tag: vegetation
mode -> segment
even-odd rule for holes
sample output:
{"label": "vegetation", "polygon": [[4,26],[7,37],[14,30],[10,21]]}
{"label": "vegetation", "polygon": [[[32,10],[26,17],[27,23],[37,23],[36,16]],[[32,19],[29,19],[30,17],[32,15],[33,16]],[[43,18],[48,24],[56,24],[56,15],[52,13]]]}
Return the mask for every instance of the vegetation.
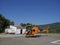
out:
{"label": "vegetation", "polygon": [[33,25],[30,23],[21,23],[20,25],[24,27],[26,27],[28,25]]}
{"label": "vegetation", "polygon": [[[60,22],[52,23],[52,24],[46,24],[46,25],[38,25],[39,28],[43,30],[44,29],[48,28],[49,31],[49,33],[60,33]],[[49,28],[48,28],[49,27]]]}
{"label": "vegetation", "polygon": [[5,28],[10,25],[14,25],[14,22],[12,22],[4,17],[1,13],[0,15],[0,33],[4,32]]}

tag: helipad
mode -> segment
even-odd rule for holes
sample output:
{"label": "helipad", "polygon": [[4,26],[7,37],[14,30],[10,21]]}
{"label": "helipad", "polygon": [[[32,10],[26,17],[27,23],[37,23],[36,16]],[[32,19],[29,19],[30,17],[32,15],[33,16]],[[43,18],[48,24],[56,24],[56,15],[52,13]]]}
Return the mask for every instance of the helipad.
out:
{"label": "helipad", "polygon": [[3,37],[0,36],[0,45],[60,45],[60,34],[50,34],[44,35],[46,34],[43,35],[39,34],[42,36],[38,37],[34,38],[35,37],[31,38],[27,38],[24,36],[11,36],[7,35],[7,37],[5,34],[6,37],[1,36]]}
{"label": "helipad", "polygon": [[60,40],[55,40],[57,41],[53,41],[50,43],[56,44],[60,44]]}

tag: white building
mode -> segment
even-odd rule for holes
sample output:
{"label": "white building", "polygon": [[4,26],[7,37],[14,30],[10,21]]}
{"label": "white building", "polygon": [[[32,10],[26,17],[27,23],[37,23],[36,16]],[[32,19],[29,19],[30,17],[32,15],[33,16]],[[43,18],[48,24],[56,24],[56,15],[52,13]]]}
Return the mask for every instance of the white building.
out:
{"label": "white building", "polygon": [[26,30],[26,28],[19,26],[13,26],[11,25],[5,29],[5,33],[9,33],[10,35],[10,33],[17,34],[24,34],[24,33]]}

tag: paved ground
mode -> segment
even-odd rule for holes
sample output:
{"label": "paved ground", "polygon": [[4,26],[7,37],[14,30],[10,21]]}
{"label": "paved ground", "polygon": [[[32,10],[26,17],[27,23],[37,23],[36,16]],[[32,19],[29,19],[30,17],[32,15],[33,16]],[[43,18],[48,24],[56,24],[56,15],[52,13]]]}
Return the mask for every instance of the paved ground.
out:
{"label": "paved ground", "polygon": [[[4,37],[4,36],[0,36],[0,45],[60,45],[60,44],[57,44],[56,42],[55,43],[50,43],[54,41],[60,40],[60,34],[48,34],[48,35],[45,35],[43,34],[43,35],[41,35],[40,37],[36,37],[36,38],[32,37],[31,38],[27,38],[23,36],[9,36],[8,37],[6,36]],[[59,42],[60,43],[60,42]],[[56,43],[56,44],[55,44]]]}

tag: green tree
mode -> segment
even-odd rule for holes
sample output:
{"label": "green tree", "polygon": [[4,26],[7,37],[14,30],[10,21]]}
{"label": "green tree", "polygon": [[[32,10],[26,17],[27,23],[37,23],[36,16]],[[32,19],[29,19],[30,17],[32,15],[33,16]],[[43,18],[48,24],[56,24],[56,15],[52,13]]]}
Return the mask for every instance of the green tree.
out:
{"label": "green tree", "polygon": [[21,23],[20,25],[24,27],[26,27],[28,25],[33,25],[30,23]]}
{"label": "green tree", "polygon": [[6,27],[10,25],[13,25],[14,23],[7,19],[1,14],[0,15],[0,33],[4,32]]}
{"label": "green tree", "polygon": [[19,24],[23,27],[25,27],[27,25],[24,23]]}
{"label": "green tree", "polygon": [[33,25],[31,23],[27,23],[26,25]]}

